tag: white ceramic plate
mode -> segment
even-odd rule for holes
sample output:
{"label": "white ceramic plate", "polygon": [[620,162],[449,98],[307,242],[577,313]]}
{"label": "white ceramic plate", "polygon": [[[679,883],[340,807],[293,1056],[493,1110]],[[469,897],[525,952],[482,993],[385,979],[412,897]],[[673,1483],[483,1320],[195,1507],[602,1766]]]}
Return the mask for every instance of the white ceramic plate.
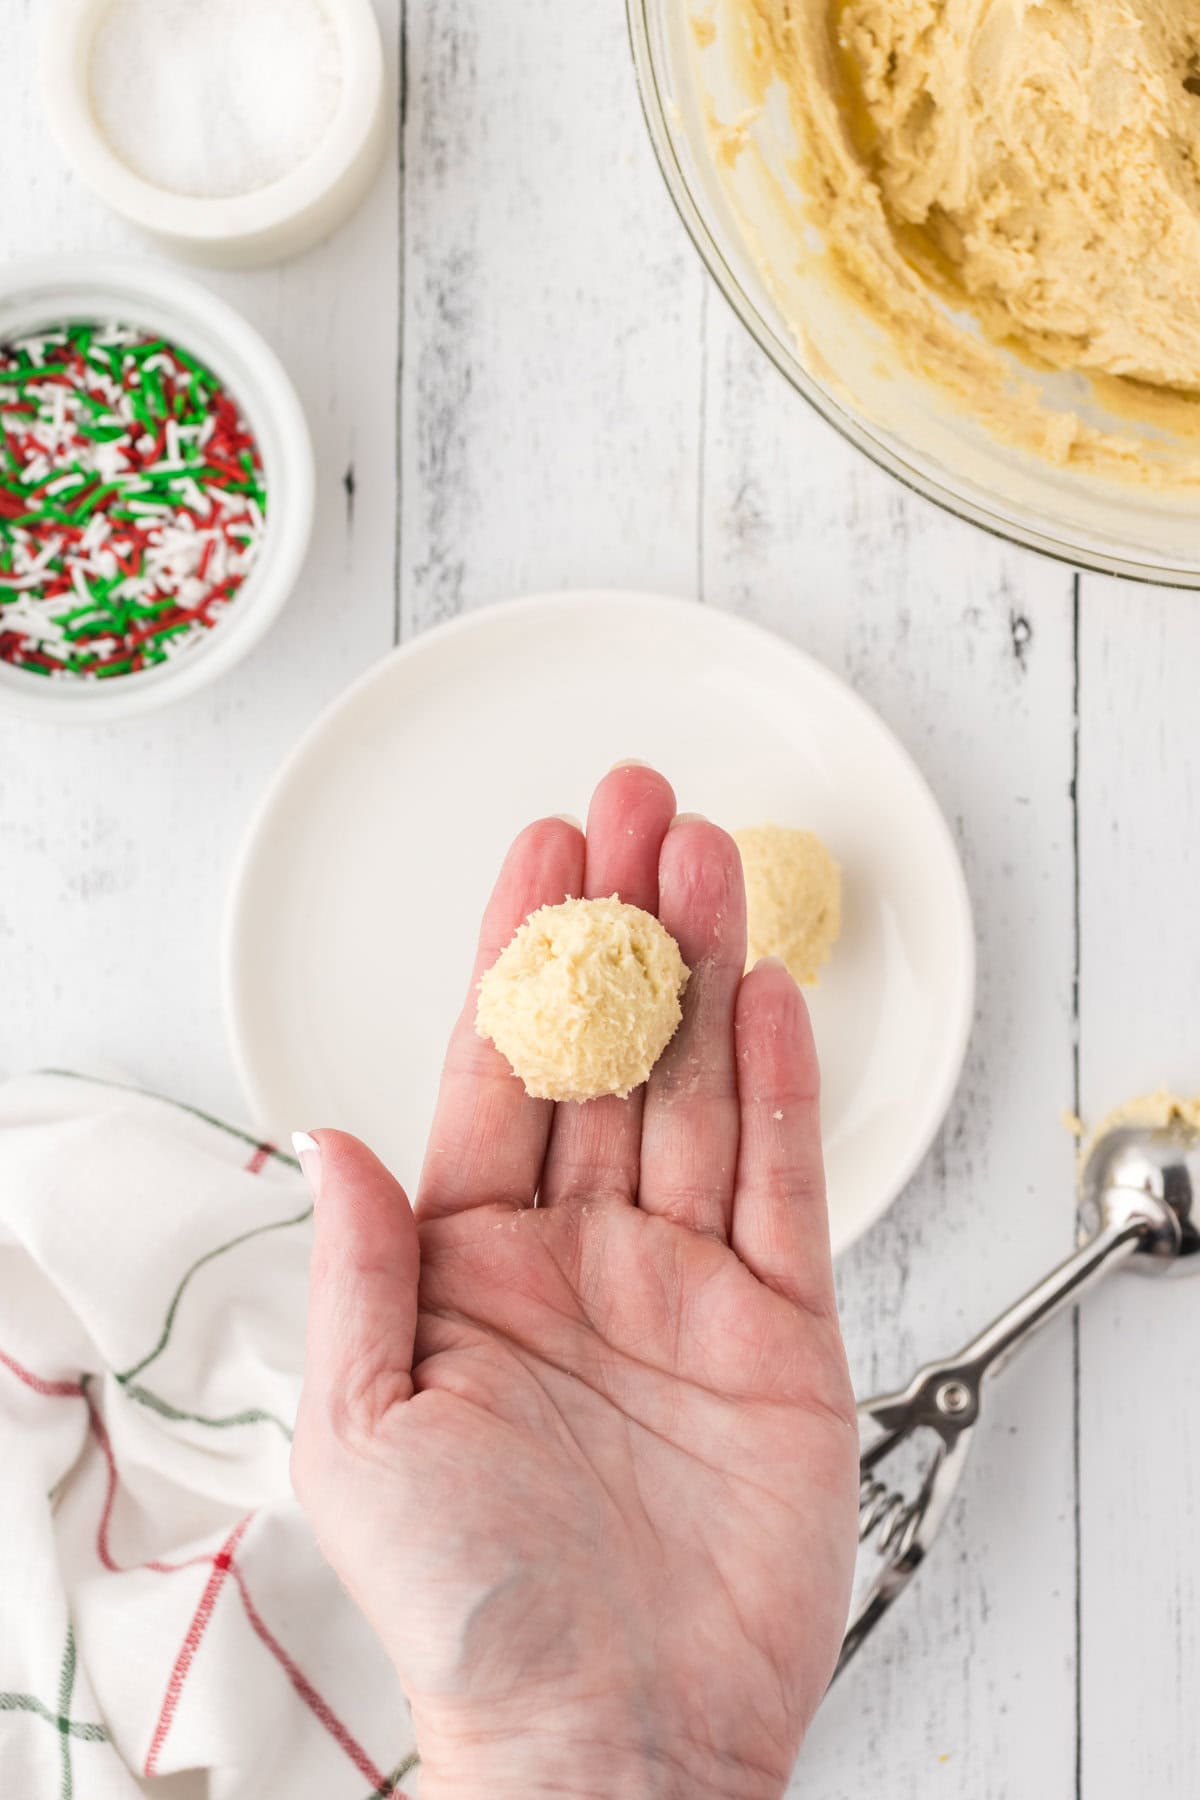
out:
{"label": "white ceramic plate", "polygon": [[259,1128],[276,1140],[292,1130],[332,1123],[363,1135],[411,1188],[418,1174],[445,1041],[463,998],[481,909],[506,845],[528,819],[562,810],[584,816],[593,783],[623,756],[652,762],[673,781],[681,809],[700,811],[731,829],[768,820],[815,829],[844,867],[844,936],[810,1001],[823,1065],[827,1165],[834,1249],[843,1249],[879,1216],[913,1173],[942,1120],[962,1063],[973,1004],[973,934],[966,888],[950,832],[908,754],[856,694],[801,651],[740,619],[696,604],[630,592],[541,596],[470,614],[396,651],[355,683],[317,722],[272,785],[248,836],[232,890],[226,942],[226,1002],[234,1052]]}

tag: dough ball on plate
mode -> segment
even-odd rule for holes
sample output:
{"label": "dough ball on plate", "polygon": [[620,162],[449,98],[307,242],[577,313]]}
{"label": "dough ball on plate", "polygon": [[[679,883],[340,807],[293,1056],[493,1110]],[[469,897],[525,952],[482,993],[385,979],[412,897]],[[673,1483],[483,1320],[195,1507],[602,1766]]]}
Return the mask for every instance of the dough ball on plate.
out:
{"label": "dough ball on plate", "polygon": [[748,970],[763,956],[779,956],[798,983],[814,985],[841,932],[841,872],[836,862],[815,833],[768,824],[733,833],[741,855],[746,886],[748,918]]}
{"label": "dough ball on plate", "polygon": [[480,981],[475,1030],[494,1043],[533,1097],[562,1101],[584,1101],[612,1093],[623,1097],[646,1080],[681,1020],[680,996],[689,975],[675,941],[654,916],[614,897],[594,900],[572,899],[534,911]]}

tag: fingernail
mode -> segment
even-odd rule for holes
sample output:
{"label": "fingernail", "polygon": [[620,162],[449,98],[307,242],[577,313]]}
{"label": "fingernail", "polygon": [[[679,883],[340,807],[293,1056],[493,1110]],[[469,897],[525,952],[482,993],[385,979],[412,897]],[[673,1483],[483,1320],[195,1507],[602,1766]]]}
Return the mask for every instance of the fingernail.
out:
{"label": "fingernail", "polygon": [[610,773],[627,768],[648,768],[652,766],[641,759],[629,757],[621,759],[614,763],[608,772]]}
{"label": "fingernail", "polygon": [[583,825],[581,820],[577,816],[566,813],[561,813],[553,816],[554,818],[571,826],[579,830],[583,830]]}
{"label": "fingernail", "polygon": [[767,955],[758,959],[754,966],[755,971],[767,969],[782,969],[787,970],[787,965],[783,959],[775,955]]}
{"label": "fingernail", "polygon": [[696,812],[682,812],[676,814],[672,819],[669,829],[673,829],[678,826],[691,823],[707,823],[706,815]]}
{"label": "fingernail", "polygon": [[308,1132],[294,1132],[291,1137],[292,1145],[310,1190],[314,1204],[319,1200],[320,1189],[321,1161],[320,1149],[316,1140]]}

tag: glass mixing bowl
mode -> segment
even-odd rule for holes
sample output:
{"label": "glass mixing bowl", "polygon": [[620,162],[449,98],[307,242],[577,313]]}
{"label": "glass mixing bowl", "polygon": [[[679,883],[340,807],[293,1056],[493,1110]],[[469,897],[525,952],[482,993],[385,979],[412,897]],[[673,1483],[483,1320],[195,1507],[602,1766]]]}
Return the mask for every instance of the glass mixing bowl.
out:
{"label": "glass mixing bowl", "polygon": [[[1200,588],[1200,493],[1195,489],[1150,489],[1059,466],[998,440],[936,388],[903,370],[883,330],[821,270],[821,258],[805,254],[804,197],[797,184],[795,140],[785,94],[776,90],[758,112],[722,46],[737,42],[738,0],[705,0],[700,28],[695,0],[626,0],[634,60],[651,139],[673,200],[708,269],[755,340],[803,397],[848,440],[901,481],[963,519],[1025,546],[1104,573]],[[1100,413],[1084,377],[1022,370],[1051,408],[1080,410],[1113,431],[1163,454],[1164,439],[1149,420]],[[734,155],[713,121],[733,127],[746,148]]]}

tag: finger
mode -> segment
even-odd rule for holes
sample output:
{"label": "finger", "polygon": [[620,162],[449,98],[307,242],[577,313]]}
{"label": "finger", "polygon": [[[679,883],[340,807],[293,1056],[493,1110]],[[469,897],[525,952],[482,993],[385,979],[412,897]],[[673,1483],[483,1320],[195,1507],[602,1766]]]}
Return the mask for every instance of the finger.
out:
{"label": "finger", "polygon": [[[611,771],[597,787],[589,810],[584,894],[591,899],[613,895],[653,913],[657,911],[659,851],[676,807],[672,788],[661,775],[639,764],[628,764]],[[638,1173],[643,1092],[637,1091],[624,1100],[609,1096],[583,1104],[561,1105],[555,1114],[542,1186],[542,1202],[548,1205],[579,1196],[635,1198]]]}
{"label": "finger", "polygon": [[805,1000],[785,966],[772,960],[761,963],[743,980],[736,1004],[735,1031],[740,1107],[740,1141],[730,1242],[741,1260],[763,1282],[815,1314],[834,1314],[835,1307],[820,1135],[818,1063]]}
{"label": "finger", "polygon": [[293,1459],[293,1475],[302,1499],[307,1499],[311,1476],[322,1468],[321,1446],[330,1439],[370,1433],[392,1406],[410,1399],[419,1267],[417,1226],[403,1189],[365,1145],[347,1134],[325,1129],[296,1141],[315,1202],[303,1387]]}
{"label": "finger", "polygon": [[646,1092],[642,1135],[639,1204],[644,1210],[667,1216],[692,1229],[727,1237],[732,1209],[739,1137],[739,1102],[734,1047],[734,1012],[746,956],[746,908],[741,862],[735,843],[725,832],[703,820],[680,817],[667,833],[659,863],[659,918],[676,939],[691,974],[683,996],[683,1023],[652,1073]]}
{"label": "finger", "polygon": [[502,1054],[475,1031],[478,982],[526,918],[539,907],[581,894],[584,875],[584,839],[577,825],[562,819],[545,819],[530,826],[517,838],[505,861],[483,918],[478,950],[465,1005],[450,1042],[418,1192],[417,1214],[435,1216],[490,1202],[531,1205],[538,1186],[553,1114],[551,1102],[530,1100]]}

